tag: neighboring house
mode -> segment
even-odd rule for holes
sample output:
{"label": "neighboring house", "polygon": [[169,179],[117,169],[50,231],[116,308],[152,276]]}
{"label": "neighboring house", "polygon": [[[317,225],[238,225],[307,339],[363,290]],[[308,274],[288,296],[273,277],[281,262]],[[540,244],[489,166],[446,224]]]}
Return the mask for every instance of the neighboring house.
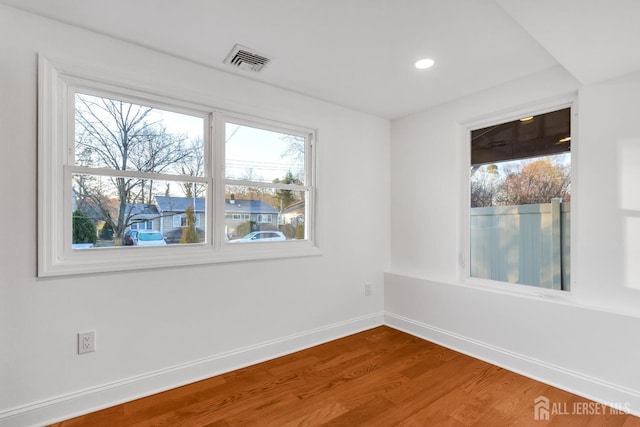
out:
{"label": "neighboring house", "polygon": [[[205,198],[172,197],[168,196],[155,196],[155,205],[131,205],[133,209],[139,210],[135,214],[136,221],[130,228],[135,229],[141,229],[145,228],[159,230],[165,237],[168,243],[178,243],[183,229],[187,227],[186,208],[195,207],[194,211],[196,218],[196,228],[203,241],[206,227]],[[239,235],[238,226],[249,223],[248,231],[263,230],[277,230],[280,214],[278,210],[269,204],[261,200],[245,199],[232,199],[225,199],[225,213],[226,235],[231,236]],[[301,210],[304,214],[304,202]]]}
{"label": "neighboring house", "polygon": [[280,220],[282,225],[289,224],[295,227],[299,225],[304,224],[305,216],[305,201],[301,200],[290,205],[282,211]]}
{"label": "neighboring house", "polygon": [[250,222],[250,229],[247,231],[266,230],[276,230],[278,227],[279,215],[279,211],[271,205],[261,200],[247,199],[237,199],[233,198],[225,199],[225,218],[226,232],[227,236],[235,236],[239,235],[238,226],[246,222]]}
{"label": "neighboring house", "polygon": [[156,206],[152,204],[139,204],[127,203],[125,208],[126,210],[125,216],[129,218],[129,225],[128,229],[135,230],[158,230],[161,224],[159,211]]}
{"label": "neighboring house", "polygon": [[161,219],[158,230],[164,235],[168,243],[178,243],[182,234],[182,230],[188,226],[187,222],[186,211],[188,207],[193,207],[196,219],[196,228],[201,240],[204,240],[204,230],[206,229],[205,198],[172,197],[170,196],[155,196],[156,205]]}

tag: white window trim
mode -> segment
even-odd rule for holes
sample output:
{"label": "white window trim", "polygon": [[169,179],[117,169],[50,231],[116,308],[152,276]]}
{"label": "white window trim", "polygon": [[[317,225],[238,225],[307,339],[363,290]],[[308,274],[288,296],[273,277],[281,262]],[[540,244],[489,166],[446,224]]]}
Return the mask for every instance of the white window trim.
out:
{"label": "white window trim", "polygon": [[[227,113],[218,108],[182,100],[180,94],[167,92],[164,88],[149,88],[146,83],[114,82],[96,67],[52,61],[39,56],[38,110],[38,277],[44,277],[109,272],[252,260],[306,256],[322,254],[315,239],[315,221],[307,221],[307,241],[270,242],[258,245],[226,245],[224,238],[224,180],[212,177],[222,177],[224,148],[223,139],[224,132],[220,129],[221,117]],[[205,164],[210,173],[203,178],[192,177],[194,181],[207,184],[207,226],[207,242],[202,244],[154,247],[98,248],[87,250],[75,250],[71,248],[71,185],[71,171],[80,167],[69,167],[64,156],[70,157],[73,150],[70,141],[69,129],[73,129],[74,117],[69,117],[71,102],[67,93],[71,84],[90,88],[92,92],[113,96],[117,94],[137,100],[146,100],[159,107],[165,105],[171,110],[202,116],[210,126],[205,126],[205,137],[214,141],[205,150]],[[315,131],[264,119],[249,117],[247,121],[252,127],[259,123],[272,129],[282,129],[287,132],[298,131],[308,134],[309,145],[305,160],[309,182],[308,205],[309,217],[313,219],[314,160],[313,151]],[[135,172],[116,171],[118,174],[135,175]],[[171,178],[180,181],[180,175]]]}
{"label": "white window trim", "polygon": [[[186,216],[185,212],[180,214],[176,214],[172,215],[172,228],[185,228],[187,227],[186,222]],[[199,228],[201,223],[201,213],[196,213],[195,216],[195,224],[196,228]],[[182,225],[183,223],[183,219],[185,220],[184,225]]]}
{"label": "white window trim", "polygon": [[132,223],[129,227],[129,229],[134,230],[153,230],[153,221],[149,220],[143,220],[141,221]]}
{"label": "white window trim", "polygon": [[257,218],[256,222],[261,223],[272,223],[273,221],[273,214],[257,214]]}
{"label": "white window trim", "polygon": [[[578,197],[577,166],[576,158],[579,149],[577,129],[577,94],[572,93],[494,113],[463,122],[460,126],[460,170],[461,196],[459,210],[460,214],[458,248],[458,285],[474,287],[501,293],[539,297],[549,297],[564,301],[572,301],[575,278],[573,273],[569,290],[557,290],[480,278],[470,277],[470,217],[471,213],[470,200],[470,178],[471,151],[469,145],[469,136],[471,131],[516,120],[523,117],[547,113],[565,108],[571,108],[571,133],[572,143],[570,155],[571,159],[571,198],[574,205]],[[576,254],[579,250],[576,241],[576,221],[572,219],[571,224],[571,249],[570,260],[572,268],[572,273],[576,271]]]}
{"label": "white window trim", "polygon": [[[224,195],[225,191],[225,184],[243,185],[270,188],[276,188],[306,192],[305,206],[307,218],[304,223],[306,239],[294,241],[290,240],[284,241],[262,242],[258,244],[243,245],[229,244],[225,241],[220,240],[222,253],[232,256],[243,251],[259,254],[267,249],[267,245],[273,246],[273,250],[295,245],[304,251],[313,251],[320,253],[316,243],[315,188],[315,154],[316,136],[315,131],[303,127],[285,124],[269,120],[233,113],[218,114],[217,129],[221,136],[217,140],[219,144],[217,148],[220,158],[224,160],[225,140],[225,126],[226,122],[277,132],[300,136],[305,138],[305,181],[304,185],[224,179],[218,181],[218,193]],[[220,203],[218,215],[224,216],[225,203]],[[216,233],[220,239],[224,237],[224,228]],[[220,176],[224,176],[223,170]]]}

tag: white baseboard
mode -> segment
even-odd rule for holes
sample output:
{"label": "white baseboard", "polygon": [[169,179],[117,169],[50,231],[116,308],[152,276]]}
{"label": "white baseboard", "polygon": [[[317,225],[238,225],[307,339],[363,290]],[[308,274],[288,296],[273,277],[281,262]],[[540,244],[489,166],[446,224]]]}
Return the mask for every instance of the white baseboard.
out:
{"label": "white baseboard", "polygon": [[492,364],[555,387],[617,409],[624,409],[633,415],[640,416],[640,391],[634,390],[622,387],[576,372],[500,348],[426,324],[396,314],[385,312],[385,322],[388,326]]}
{"label": "white baseboard", "polygon": [[640,417],[640,392],[615,385],[557,366],[500,348],[395,314],[380,312],[277,339],[218,355],[78,392],[0,412],[0,427],[42,426],[157,393],[307,348],[385,324],[391,327],[553,386],[601,403],[629,409],[632,414]]}
{"label": "white baseboard", "polygon": [[9,427],[40,426],[60,421],[167,390],[288,354],[323,343],[382,325],[384,320],[384,314],[380,312],[254,345],[231,352],[217,355],[108,384],[0,412],[0,427]]}

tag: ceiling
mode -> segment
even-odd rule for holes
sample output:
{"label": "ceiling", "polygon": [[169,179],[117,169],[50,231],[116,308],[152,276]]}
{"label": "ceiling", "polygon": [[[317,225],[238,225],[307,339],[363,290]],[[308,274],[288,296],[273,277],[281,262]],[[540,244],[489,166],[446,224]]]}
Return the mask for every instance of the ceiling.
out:
{"label": "ceiling", "polygon": [[[640,24],[640,0],[630,0],[253,0],[0,0],[1,3],[105,34],[231,73],[386,118],[394,119],[558,65],[564,66],[580,83],[589,84],[640,69]],[[259,73],[234,68],[222,62],[236,42],[270,57],[270,63]],[[423,57],[433,58],[437,63],[429,70],[416,70],[412,63]]]}

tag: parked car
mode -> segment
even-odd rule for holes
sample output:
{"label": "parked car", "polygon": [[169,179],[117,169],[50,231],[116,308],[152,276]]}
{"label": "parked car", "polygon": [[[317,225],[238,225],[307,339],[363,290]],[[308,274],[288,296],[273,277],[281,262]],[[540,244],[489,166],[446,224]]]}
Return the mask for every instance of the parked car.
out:
{"label": "parked car", "polygon": [[137,238],[134,242],[134,245],[139,246],[159,246],[167,244],[163,236],[159,231],[151,230],[141,230],[137,232]]}
{"label": "parked car", "polygon": [[136,244],[138,232],[138,230],[127,230],[124,235],[123,238],[123,245],[127,246],[131,246]]}
{"label": "parked car", "polygon": [[95,244],[91,243],[75,243],[73,244],[72,245],[72,249],[84,249],[93,248]]}
{"label": "parked car", "polygon": [[230,240],[229,243],[243,242],[266,241],[279,241],[286,240],[285,236],[282,232],[276,231],[254,231],[238,239]]}

